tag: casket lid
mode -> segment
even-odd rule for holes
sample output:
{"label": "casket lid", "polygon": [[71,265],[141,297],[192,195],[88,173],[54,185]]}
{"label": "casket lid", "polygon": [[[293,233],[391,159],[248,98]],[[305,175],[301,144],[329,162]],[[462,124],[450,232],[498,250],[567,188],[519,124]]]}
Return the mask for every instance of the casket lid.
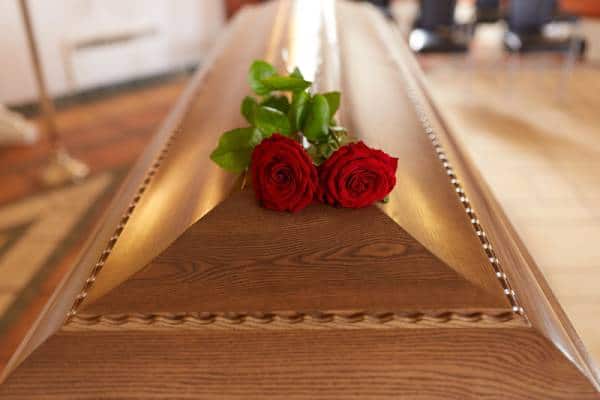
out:
{"label": "casket lid", "polygon": [[[2,377],[63,324],[67,315],[104,313],[323,311],[333,310],[391,312],[460,312],[480,315],[510,313],[517,305],[504,276],[490,256],[490,249],[461,196],[450,172],[423,124],[424,112],[438,133],[444,132],[407,68],[408,59],[393,59],[406,49],[382,29],[382,19],[373,12],[356,15],[360,7],[339,6],[334,12],[332,2],[283,2],[247,9],[235,17],[131,172],[73,268],[65,276],[42,311],[25,331],[17,346],[0,355]],[[320,91],[340,89],[343,93],[340,120],[358,138],[399,158],[398,183],[387,204],[360,210],[338,210],[316,204],[295,215],[275,213],[259,208],[248,191],[240,191],[240,177],[224,172],[208,159],[220,133],[243,124],[237,105],[249,91],[245,77],[251,61],[263,58],[282,68],[297,65],[317,82]],[[352,23],[353,29],[335,29],[341,27]]]}
{"label": "casket lid", "polygon": [[[387,204],[359,210],[337,209],[316,204],[297,214],[278,213],[259,208],[250,189],[240,190],[241,182],[219,170],[207,157],[221,132],[241,125],[237,106],[248,92],[245,71],[253,59],[267,57],[281,63],[282,48],[295,55],[304,47],[299,38],[319,30],[285,23],[292,13],[285,2],[272,10],[275,23],[256,32],[267,39],[249,41],[235,29],[223,51],[208,68],[208,75],[190,100],[188,112],[127,220],[93,285],[81,311],[93,314],[179,312],[256,312],[326,310],[357,310],[405,312],[512,312],[511,297],[505,294],[506,282],[497,278],[495,262],[486,251],[478,228],[444,155],[428,135],[430,122],[415,81],[392,57],[376,22],[340,32],[339,42],[323,35],[322,62],[315,78],[321,89],[342,89],[343,95],[341,119],[353,135],[399,158],[397,184]],[[338,10],[337,19],[351,18],[352,8]]]}

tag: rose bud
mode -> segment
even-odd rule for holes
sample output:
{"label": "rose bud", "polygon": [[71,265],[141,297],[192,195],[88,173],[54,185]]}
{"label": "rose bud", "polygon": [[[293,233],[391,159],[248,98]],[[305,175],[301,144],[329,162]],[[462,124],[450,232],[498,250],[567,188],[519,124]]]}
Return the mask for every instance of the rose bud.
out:
{"label": "rose bud", "polygon": [[383,151],[370,148],[361,141],[343,146],[337,150],[324,162],[319,166],[319,175],[320,185],[318,197],[323,202],[331,205],[349,208],[359,208],[368,206],[383,199],[389,194],[396,184],[396,172],[398,159],[390,156]]}
{"label": "rose bud", "polygon": [[263,207],[274,210],[295,212],[304,208],[312,202],[315,197],[318,185],[318,177],[316,168],[304,148],[297,142],[279,134],[273,134],[272,136],[264,140],[254,148],[250,166],[253,186],[257,200]]}

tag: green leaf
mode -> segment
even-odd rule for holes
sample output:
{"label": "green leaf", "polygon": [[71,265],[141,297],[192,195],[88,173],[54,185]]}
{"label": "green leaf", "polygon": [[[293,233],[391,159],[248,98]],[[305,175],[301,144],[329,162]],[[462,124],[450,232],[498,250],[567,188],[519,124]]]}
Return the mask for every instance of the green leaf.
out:
{"label": "green leaf", "polygon": [[278,95],[271,95],[261,102],[260,105],[269,107],[274,108],[286,114],[287,114],[290,108],[290,102],[286,96]]}
{"label": "green leaf", "polygon": [[274,75],[269,77],[265,78],[260,81],[263,85],[272,90],[285,91],[292,91],[303,90],[311,86],[311,82],[305,80],[300,78],[294,77],[289,77]]}
{"label": "green leaf", "polygon": [[219,141],[217,148],[211,153],[210,158],[217,164],[224,169],[234,172],[240,172],[247,168],[250,163],[253,148],[262,140],[262,136],[259,130],[249,127],[236,129],[223,133]]}
{"label": "green leaf", "polygon": [[241,113],[245,118],[251,125],[255,125],[254,119],[254,115],[256,107],[258,106],[257,102],[254,98],[250,96],[246,96],[243,101],[241,105]]}
{"label": "green leaf", "polygon": [[270,136],[274,133],[280,133],[284,135],[290,135],[292,131],[290,125],[287,115],[280,111],[274,108],[263,106],[256,107],[255,116],[255,126],[261,130],[266,137]]}
{"label": "green leaf", "polygon": [[328,140],[328,131],[330,116],[328,103],[325,97],[320,94],[316,94],[307,105],[306,118],[304,122],[302,131],[307,139],[312,142],[322,142]]}
{"label": "green leaf", "polygon": [[248,75],[248,81],[252,89],[256,94],[261,95],[265,95],[270,93],[271,89],[264,84],[263,80],[275,75],[276,75],[276,71],[274,67],[270,64],[264,61],[256,60],[251,66]]}
{"label": "green leaf", "polygon": [[294,92],[292,98],[292,102],[290,108],[289,114],[293,132],[296,131],[302,127],[306,113],[306,107],[307,103],[310,99],[310,95],[304,91]]}
{"label": "green leaf", "polygon": [[332,119],[339,108],[341,97],[341,93],[337,91],[333,91],[335,92],[328,92],[323,94],[327,101],[329,106],[329,111]]}
{"label": "green leaf", "polygon": [[293,71],[289,76],[292,77],[304,80],[304,77],[301,72],[299,68],[297,67],[295,67]]}

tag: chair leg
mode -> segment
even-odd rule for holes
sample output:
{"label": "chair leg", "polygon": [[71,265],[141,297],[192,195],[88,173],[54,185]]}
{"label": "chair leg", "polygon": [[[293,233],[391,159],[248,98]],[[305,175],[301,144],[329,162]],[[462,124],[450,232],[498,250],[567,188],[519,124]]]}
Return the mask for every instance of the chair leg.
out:
{"label": "chair leg", "polygon": [[579,34],[579,25],[578,23],[573,26],[573,31],[571,34],[569,48],[564,59],[559,81],[558,83],[557,96],[559,102],[563,102],[567,99],[568,95],[569,83],[573,74],[577,59],[578,59],[582,51],[583,44]]}

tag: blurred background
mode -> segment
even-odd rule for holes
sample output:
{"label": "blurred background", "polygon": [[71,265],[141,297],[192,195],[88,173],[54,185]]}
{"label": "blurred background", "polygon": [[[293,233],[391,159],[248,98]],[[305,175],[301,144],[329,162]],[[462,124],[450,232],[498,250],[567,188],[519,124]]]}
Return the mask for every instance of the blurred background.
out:
{"label": "blurred background", "polygon": [[[135,160],[167,114],[195,69],[202,64],[227,22],[240,7],[259,0],[1,0],[0,5],[0,149],[0,332],[50,290],[71,264],[83,242]],[[596,360],[600,360],[600,251],[595,244],[600,234],[600,0],[372,0],[391,24],[395,24],[421,64],[434,99],[448,124],[492,188]]]}

